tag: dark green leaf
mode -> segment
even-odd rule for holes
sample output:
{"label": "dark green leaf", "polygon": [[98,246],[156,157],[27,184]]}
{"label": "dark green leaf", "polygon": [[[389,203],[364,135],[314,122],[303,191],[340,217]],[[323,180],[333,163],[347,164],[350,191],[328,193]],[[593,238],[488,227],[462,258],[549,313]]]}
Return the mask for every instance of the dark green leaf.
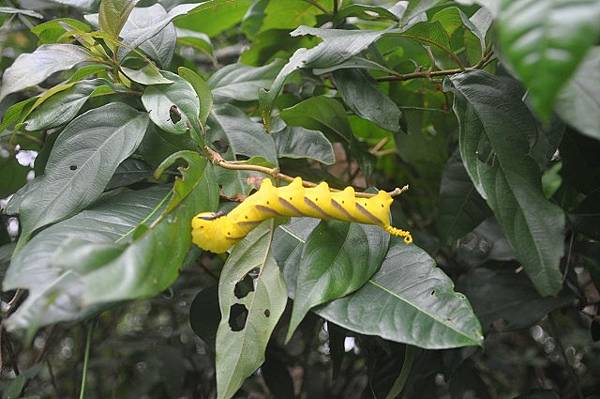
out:
{"label": "dark green leaf", "polygon": [[[512,81],[477,71],[453,76],[452,81],[459,95],[455,101],[454,108],[461,125],[459,141],[461,156],[468,172],[478,191],[487,201],[515,251],[517,257],[541,295],[554,295],[560,291],[562,278],[559,263],[564,247],[564,214],[560,208],[546,200],[542,191],[540,170],[529,154],[528,136],[535,136],[535,123],[527,108],[520,100],[518,94],[520,90]],[[497,112],[499,108],[504,109],[502,113]]]}
{"label": "dark green leaf", "polygon": [[54,128],[65,124],[71,121],[78,113],[89,98],[99,95],[112,94],[113,91],[106,81],[101,79],[85,80],[80,82],[65,90],[61,91],[50,97],[39,106],[26,118],[25,125],[26,130],[33,131]]}
{"label": "dark green leaf", "polygon": [[152,169],[143,161],[136,159],[129,158],[122,162],[118,167],[107,185],[106,189],[108,190],[120,187],[124,187],[144,180],[148,178],[152,175]]}
{"label": "dark green leaf", "polygon": [[202,124],[206,124],[207,119],[213,107],[213,95],[208,83],[199,75],[190,69],[181,66],[178,70],[178,74],[192,85],[198,96],[200,101],[200,113],[199,117]]}
{"label": "dark green leaf", "polygon": [[559,94],[555,108],[556,113],[566,122],[577,129],[580,132],[596,139],[600,139],[600,83],[600,47],[596,47],[591,50],[589,54],[562,92]]}
{"label": "dark green leaf", "polygon": [[70,44],[49,44],[40,46],[32,53],[27,53],[19,55],[12,65],[4,71],[2,79],[2,86],[0,90],[0,101],[8,95],[38,84],[42,82],[51,75],[56,72],[69,69],[82,62],[90,60],[91,56],[84,48]]}
{"label": "dark green leaf", "polygon": [[449,160],[444,169],[440,189],[440,200],[437,223],[437,227],[442,241],[446,243],[450,243],[462,237],[473,229],[486,218],[491,215],[491,213],[484,200],[477,192],[457,153]]}
{"label": "dark green leaf", "polygon": [[[5,198],[19,190],[27,181],[27,176],[31,168],[21,165],[15,157],[10,155],[6,158],[4,158],[3,154],[0,154],[0,176],[3,176],[0,180],[0,198]],[[4,151],[4,150],[0,145],[0,151]]]}
{"label": "dark green leaf", "polygon": [[84,208],[98,198],[120,163],[132,154],[140,143],[144,135],[148,121],[147,115],[121,103],[111,103],[99,108],[86,112],[67,125],[55,142],[46,166],[44,176],[32,186],[34,190],[26,195],[19,206],[19,212],[22,225],[20,245],[24,243],[35,230],[69,216]]}
{"label": "dark green leaf", "polygon": [[541,297],[528,279],[522,273],[518,274],[512,269],[500,269],[474,268],[459,280],[458,286],[470,300],[477,316],[483,325],[484,331],[488,331],[495,322],[496,329],[503,331],[509,331],[527,328],[538,322],[554,309],[566,306],[573,302],[574,298],[571,294],[563,293],[556,297]]}
{"label": "dark green leaf", "polygon": [[387,250],[390,236],[377,226],[332,221],[328,222],[323,221],[312,231],[303,248],[300,258],[296,280],[295,298],[288,333],[288,340],[310,309],[316,306],[347,295],[362,287],[379,268]]}
{"label": "dark green leaf", "polygon": [[207,343],[210,348],[214,350],[215,346],[217,329],[221,318],[218,297],[218,286],[212,286],[201,291],[196,295],[190,307],[190,324],[195,334]]}
{"label": "dark green leaf", "polygon": [[543,117],[549,117],[560,90],[573,74],[591,46],[595,43],[600,34],[600,3],[595,0],[503,0],[497,25],[498,39],[507,62],[527,87],[531,95],[534,108]]}
{"label": "dark green leaf", "polygon": [[367,73],[357,69],[344,69],[333,72],[333,75],[336,87],[347,106],[359,116],[363,118],[371,121],[380,127],[393,132],[398,132],[400,129],[399,122],[401,115],[400,111],[395,103],[378,89],[375,81],[369,77]]}
{"label": "dark green leaf", "polygon": [[315,160],[327,165],[335,164],[335,157],[332,145],[321,132],[300,127],[287,127],[272,134],[277,150],[277,157],[280,158],[303,159],[303,158]]}
{"label": "dark green leaf", "polygon": [[[221,272],[219,283],[219,300],[222,318],[217,332],[216,349],[216,366],[218,399],[230,399],[241,386],[245,379],[249,376],[264,362],[266,346],[273,331],[286,306],[287,300],[287,290],[283,278],[271,251],[271,246],[274,224],[272,219],[263,223],[234,247]],[[234,294],[235,287],[250,271],[256,271],[253,280],[254,289],[241,299]],[[240,330],[239,325],[234,331],[230,317],[235,307],[243,307],[247,313]]]}
{"label": "dark green leaf", "polygon": [[47,44],[65,42],[69,42],[73,39],[64,34],[70,29],[76,29],[83,32],[90,32],[90,26],[87,24],[78,20],[70,18],[58,18],[37,25],[31,28],[31,32],[35,34],[39,39],[39,44]]}
{"label": "dark green leaf", "polygon": [[[482,341],[481,328],[466,298],[462,295],[453,291],[453,283],[440,269],[436,268],[432,258],[415,245],[406,245],[400,240],[392,239],[388,252],[379,271],[360,289],[351,295],[333,301],[314,310],[317,314],[349,330],[368,335],[377,335],[389,340],[406,343],[428,349],[436,349],[476,345],[480,345]],[[308,224],[301,219],[302,226],[299,230],[297,224],[279,227],[283,234],[278,236],[274,246],[282,245],[276,254],[276,259],[283,269],[290,296],[294,297],[294,289],[304,239],[314,224]]]}
{"label": "dark green leaf", "polygon": [[537,390],[529,392],[523,395],[521,395],[514,399],[560,399],[560,398],[559,394],[554,391],[550,390]]}

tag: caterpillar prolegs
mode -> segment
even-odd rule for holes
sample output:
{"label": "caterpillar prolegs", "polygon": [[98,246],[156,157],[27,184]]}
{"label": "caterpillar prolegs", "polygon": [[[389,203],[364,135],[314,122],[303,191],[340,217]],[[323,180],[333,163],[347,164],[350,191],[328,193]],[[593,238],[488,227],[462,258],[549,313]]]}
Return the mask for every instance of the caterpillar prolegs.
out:
{"label": "caterpillar prolegs", "polygon": [[279,216],[302,216],[323,219],[333,219],[381,226],[389,234],[402,237],[407,244],[413,243],[410,232],[393,227],[390,222],[390,209],[393,199],[389,193],[382,191],[370,198],[357,198],[353,187],[347,187],[342,191],[331,192],[327,183],[323,182],[312,188],[304,188],[301,178],[297,177],[288,186],[274,187],[270,179],[263,179],[259,190],[250,196],[228,213],[203,212],[195,216],[192,221],[192,229],[193,242],[203,249],[216,253],[224,253],[233,245],[242,239],[254,228],[263,221],[269,218]]}

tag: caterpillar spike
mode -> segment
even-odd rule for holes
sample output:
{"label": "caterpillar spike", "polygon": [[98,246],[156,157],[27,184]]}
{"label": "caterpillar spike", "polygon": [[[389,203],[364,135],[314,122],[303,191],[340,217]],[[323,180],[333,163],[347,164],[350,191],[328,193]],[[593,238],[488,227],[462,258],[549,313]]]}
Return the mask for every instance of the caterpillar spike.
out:
{"label": "caterpillar spike", "polygon": [[274,187],[270,179],[264,179],[258,191],[251,195],[227,214],[208,212],[197,214],[192,221],[192,238],[194,243],[203,249],[216,253],[223,253],[243,238],[254,228],[264,220],[278,216],[302,216],[323,219],[334,219],[343,221],[377,225],[393,236],[403,237],[405,243],[409,245],[413,241],[410,232],[391,226],[390,209],[393,199],[389,193],[380,190],[375,196],[368,198],[357,198],[353,187],[347,187],[342,191],[332,192],[324,181],[315,187],[304,188],[301,178],[297,177],[288,186]]}

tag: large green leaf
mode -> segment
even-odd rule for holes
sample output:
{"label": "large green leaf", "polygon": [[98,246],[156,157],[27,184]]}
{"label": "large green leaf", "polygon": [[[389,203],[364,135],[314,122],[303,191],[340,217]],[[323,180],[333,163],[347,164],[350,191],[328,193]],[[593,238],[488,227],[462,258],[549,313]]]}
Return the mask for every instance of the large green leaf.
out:
{"label": "large green leaf", "polygon": [[[286,306],[287,298],[287,289],[283,278],[271,251],[271,243],[274,227],[274,223],[272,219],[262,224],[235,246],[223,268],[219,281],[219,301],[221,312],[221,321],[217,330],[216,347],[216,366],[218,399],[230,399],[241,386],[245,379],[249,376],[264,362],[266,346],[273,331]],[[240,299],[235,286],[249,274],[253,277],[253,289]],[[242,307],[247,312],[242,326],[232,326],[232,310]]]}
{"label": "large green leaf", "polygon": [[82,47],[69,44],[49,44],[40,46],[32,53],[27,53],[19,55],[12,65],[4,71],[2,78],[2,86],[0,90],[0,101],[8,95],[38,84],[42,82],[51,75],[56,72],[69,69],[80,63],[91,59],[91,55]]}
{"label": "large green leaf", "polygon": [[209,124],[211,127],[209,134],[212,142],[224,138],[231,148],[233,155],[240,155],[248,157],[262,157],[273,165],[277,165],[277,152],[272,136],[266,133],[260,124],[251,120],[245,113],[238,108],[228,104],[215,107],[209,119]]}
{"label": "large green leaf", "polygon": [[129,16],[138,0],[103,0],[100,2],[99,13],[99,28],[103,31],[111,35],[116,38],[118,37]]}
{"label": "large green leaf", "polygon": [[544,318],[550,311],[567,305],[573,302],[574,298],[571,294],[563,293],[556,297],[541,297],[528,279],[512,270],[508,269],[500,269],[474,268],[459,280],[458,285],[470,300],[477,315],[482,324],[485,331],[489,330],[494,322],[501,322],[499,330],[506,331],[527,328]]}
{"label": "large green leaf", "polygon": [[[294,29],[301,25],[305,25],[312,26],[316,24],[316,16],[324,13],[321,9],[314,5],[302,1],[292,0],[279,0],[277,1],[269,1],[267,6],[264,11],[265,14],[260,31],[266,31],[272,29]],[[316,0],[315,2],[325,8],[331,8],[331,1],[327,0]]]}
{"label": "large green leaf", "polygon": [[30,183],[30,191],[23,198],[18,208],[21,224],[20,246],[24,243],[35,230],[69,216],[89,205],[100,196],[119,164],[133,153],[140,143],[144,135],[148,121],[148,116],[122,103],[111,103],[89,111],[70,122],[57,138],[51,152],[42,178]]}
{"label": "large green leaf", "polygon": [[542,191],[540,170],[529,154],[528,136],[535,137],[536,125],[528,109],[520,99],[520,89],[512,80],[497,77],[481,71],[459,74],[451,78],[457,94],[454,105],[455,112],[460,122],[459,144],[462,160],[475,186],[488,203],[514,249],[517,257],[541,295],[554,295],[560,290],[562,278],[559,266],[564,246],[564,214],[560,208],[546,200]]}
{"label": "large green leaf", "polygon": [[[31,168],[21,165],[15,157],[10,155],[6,159],[0,154],[0,176],[3,176],[0,180],[0,198],[5,198],[20,189],[27,181],[27,176]],[[1,147],[0,145],[0,150],[5,150]]]}
{"label": "large green leaf", "polygon": [[529,90],[534,108],[544,117],[548,117],[553,109],[553,105],[560,90],[573,74],[589,49],[596,41],[600,35],[600,2],[593,0],[503,0],[500,14],[497,22],[498,39],[505,59]]}
{"label": "large green leaf", "polygon": [[286,126],[286,127],[272,134],[277,150],[277,158],[304,159],[313,159],[327,165],[335,164],[335,156],[332,145],[323,134],[319,131],[307,129],[300,127],[292,127]]}
{"label": "large green leaf", "polygon": [[301,126],[310,129],[322,131],[328,133],[332,138],[342,142],[349,143],[353,139],[352,130],[346,116],[344,108],[340,102],[333,98],[322,96],[311,97],[289,108],[282,110],[281,115],[282,119],[290,126]]}
{"label": "large green leaf", "polygon": [[590,52],[573,77],[559,95],[557,101],[555,108],[556,113],[566,122],[582,133],[600,140],[600,47],[595,47]]}
{"label": "large green leaf", "polygon": [[[152,6],[144,8],[134,8],[122,29],[121,35],[126,43],[130,43],[137,44],[138,35],[149,27],[164,26],[161,30],[144,41],[139,44],[139,48],[164,68],[168,67],[170,63],[174,53],[177,37],[176,31],[173,23],[169,21],[174,18],[174,15],[169,16],[166,10],[159,3]],[[169,23],[164,24],[168,19]]]}
{"label": "large green leaf", "polygon": [[[453,291],[453,283],[441,270],[435,267],[434,260],[416,245],[406,245],[401,240],[392,238],[387,254],[380,268],[362,288],[347,296],[333,301],[313,311],[328,320],[349,330],[368,335],[377,335],[389,340],[405,343],[428,349],[437,349],[475,345],[481,345],[483,338],[480,325],[464,295]],[[293,298],[304,243],[314,226],[313,219],[298,219],[289,225],[281,226],[274,241],[275,257],[278,263],[283,269],[289,295]]]}
{"label": "large green leaf", "polygon": [[3,284],[4,289],[27,288],[30,295],[6,323],[10,329],[35,328],[56,322],[81,318],[116,301],[145,297],[158,294],[174,281],[183,265],[191,244],[191,219],[196,212],[215,210],[218,202],[218,192],[211,169],[206,169],[206,160],[191,152],[181,152],[167,159],[158,171],[162,171],[181,158],[188,164],[182,171],[183,179],[176,181],[171,192],[160,186],[138,191],[121,191],[108,195],[97,205],[49,228],[34,237],[13,259]]}
{"label": "large green leaf", "polygon": [[190,69],[183,67],[178,67],[178,74],[190,83],[196,92],[200,101],[200,113],[199,117],[202,124],[206,124],[207,119],[213,107],[213,96],[210,88],[208,82],[195,72]]}
{"label": "large green leaf", "polygon": [[440,189],[440,199],[437,223],[437,228],[443,242],[450,243],[462,237],[472,230],[490,215],[490,211],[482,197],[478,193],[470,179],[457,153],[456,155],[449,160],[444,169]]}
{"label": "large green leaf", "polygon": [[142,96],[142,101],[149,114],[151,120],[160,128],[165,131],[176,134],[188,134],[191,128],[198,134],[202,131],[199,125],[200,105],[199,97],[193,87],[189,82],[175,74],[164,70],[162,74],[174,83],[166,85],[156,85],[146,87]]}
{"label": "large green leaf", "polygon": [[78,113],[89,98],[95,96],[114,93],[105,80],[98,79],[86,80],[77,83],[71,87],[52,96],[35,109],[27,118],[25,122],[25,129],[31,131],[54,128],[65,124],[71,121]]}
{"label": "large green leaf", "polygon": [[341,63],[364,50],[383,35],[386,31],[349,30],[333,29],[320,29],[301,26],[291,33],[293,37],[308,35],[314,35],[323,39],[322,43],[310,49],[302,48],[295,52],[284,67],[280,70],[269,90],[261,94],[262,118],[269,122],[273,102],[280,92],[289,76],[294,72],[303,68],[327,68]]}
{"label": "large green leaf", "polygon": [[241,64],[234,64],[228,65],[220,69],[211,76],[208,83],[212,90],[216,102],[225,102],[233,100],[242,101],[253,101],[258,100],[259,89],[264,89],[270,86],[277,73],[281,68],[281,62],[277,61],[261,67],[253,67]]}
{"label": "large green leaf", "polygon": [[297,268],[295,296],[288,333],[288,340],[310,309],[316,306],[347,295],[362,287],[379,268],[388,248],[389,236],[378,226],[332,221],[323,221],[312,231],[303,247]]}
{"label": "large green leaf", "polygon": [[252,3],[252,0],[211,0],[200,4],[196,10],[187,15],[180,18],[176,21],[176,26],[182,28],[205,33],[209,36],[213,37],[227,29],[232,27],[241,21]]}
{"label": "large green leaf", "polygon": [[375,81],[369,77],[367,73],[357,69],[341,69],[333,73],[333,75],[336,87],[347,106],[359,116],[371,121],[382,128],[397,133],[400,129],[399,123],[401,115],[397,105],[387,96],[378,89]]}

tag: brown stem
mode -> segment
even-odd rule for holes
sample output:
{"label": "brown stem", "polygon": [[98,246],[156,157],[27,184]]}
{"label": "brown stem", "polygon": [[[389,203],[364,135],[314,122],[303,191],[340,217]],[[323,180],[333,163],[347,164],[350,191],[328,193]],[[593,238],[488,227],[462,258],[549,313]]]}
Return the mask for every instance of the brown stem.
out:
{"label": "brown stem", "polygon": [[[278,168],[270,168],[258,165],[244,164],[237,163],[224,160],[221,155],[206,145],[205,150],[211,162],[225,169],[234,170],[240,170],[253,171],[269,175],[276,179],[284,180],[290,182],[294,180],[294,178],[280,172]],[[397,188],[387,193],[393,197],[398,196],[409,189],[408,184],[401,188]],[[375,196],[377,194],[362,192],[356,192],[356,197],[367,198]],[[302,180],[304,187],[315,187],[318,185],[313,182]],[[340,191],[335,189],[330,189],[333,191]]]}

